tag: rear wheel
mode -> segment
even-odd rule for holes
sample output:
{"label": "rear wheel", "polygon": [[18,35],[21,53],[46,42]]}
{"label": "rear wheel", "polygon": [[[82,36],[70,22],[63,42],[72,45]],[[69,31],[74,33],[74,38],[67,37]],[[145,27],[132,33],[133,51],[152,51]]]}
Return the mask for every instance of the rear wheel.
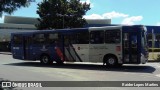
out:
{"label": "rear wheel", "polygon": [[63,65],[64,64],[63,61],[57,61],[55,62],[59,65]]}
{"label": "rear wheel", "polygon": [[117,58],[114,56],[107,56],[106,58],[105,56],[105,61],[106,65],[112,67],[118,65],[117,62]]}
{"label": "rear wheel", "polygon": [[52,61],[51,61],[50,57],[47,55],[42,55],[40,59],[41,63],[44,64],[52,64],[54,62]]}
{"label": "rear wheel", "polygon": [[122,67],[124,65],[122,64],[117,64],[117,67]]}

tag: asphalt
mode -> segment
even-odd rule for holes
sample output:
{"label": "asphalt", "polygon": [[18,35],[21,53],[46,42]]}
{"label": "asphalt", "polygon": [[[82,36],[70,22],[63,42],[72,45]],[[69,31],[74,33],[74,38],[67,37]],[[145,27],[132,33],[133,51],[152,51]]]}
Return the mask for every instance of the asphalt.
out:
{"label": "asphalt", "polygon": [[[0,78],[4,80],[17,81],[159,81],[160,79],[160,63],[154,62],[155,63],[151,63],[136,65],[123,65],[122,67],[118,68],[110,68],[106,67],[101,64],[94,63],[67,63],[63,65],[51,64],[53,65],[43,65],[41,64],[37,61],[32,62],[30,61],[23,61],[15,59],[12,58],[12,55],[5,54],[1,53],[3,54],[0,54]],[[49,87],[45,88],[18,88],[17,90],[66,90],[139,90],[152,90],[159,90],[160,88],[148,88],[142,87],[138,88],[132,87],[126,87],[124,88],[118,87],[72,87]]]}

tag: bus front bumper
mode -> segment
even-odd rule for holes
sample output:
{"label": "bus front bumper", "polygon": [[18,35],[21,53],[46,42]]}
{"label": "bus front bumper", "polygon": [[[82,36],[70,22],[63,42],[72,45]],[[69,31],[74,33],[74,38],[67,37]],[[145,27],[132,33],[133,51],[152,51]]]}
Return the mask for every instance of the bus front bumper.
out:
{"label": "bus front bumper", "polygon": [[148,62],[148,57],[143,55],[142,53],[141,55],[141,63],[144,64],[147,62]]}

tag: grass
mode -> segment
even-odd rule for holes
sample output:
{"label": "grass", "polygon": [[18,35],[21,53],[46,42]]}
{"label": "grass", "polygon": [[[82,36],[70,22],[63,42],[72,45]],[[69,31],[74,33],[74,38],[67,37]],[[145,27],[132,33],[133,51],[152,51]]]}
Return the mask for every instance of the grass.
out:
{"label": "grass", "polygon": [[160,52],[149,52],[149,59],[148,57],[149,61],[159,61],[160,63]]}

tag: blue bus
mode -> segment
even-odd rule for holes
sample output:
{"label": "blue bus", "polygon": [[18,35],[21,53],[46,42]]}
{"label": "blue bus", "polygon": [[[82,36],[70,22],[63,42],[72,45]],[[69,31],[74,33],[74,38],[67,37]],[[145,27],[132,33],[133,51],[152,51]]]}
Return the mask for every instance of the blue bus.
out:
{"label": "blue bus", "polygon": [[160,50],[160,26],[146,26],[147,28],[147,32],[148,36],[147,34],[147,39],[149,50],[150,51],[159,52]]}
{"label": "blue bus", "polygon": [[23,60],[39,60],[44,64],[48,64],[53,63],[53,61],[57,62],[57,63],[61,64],[65,61],[66,62],[100,62],[109,66],[115,66],[125,64],[144,64],[146,63],[148,59],[148,55],[146,37],[146,27],[141,25],[135,25],[131,26],[113,26],[95,27],[83,28],[67,29],[51,30],[47,30],[28,32],[12,33],[11,36],[11,47],[13,58]]}

